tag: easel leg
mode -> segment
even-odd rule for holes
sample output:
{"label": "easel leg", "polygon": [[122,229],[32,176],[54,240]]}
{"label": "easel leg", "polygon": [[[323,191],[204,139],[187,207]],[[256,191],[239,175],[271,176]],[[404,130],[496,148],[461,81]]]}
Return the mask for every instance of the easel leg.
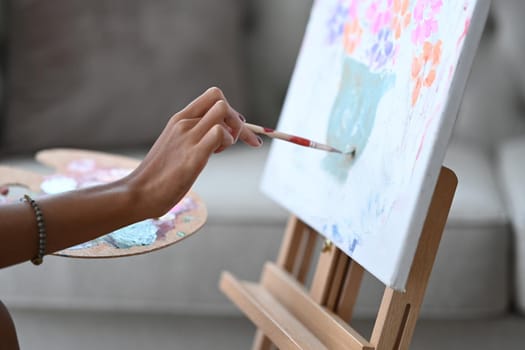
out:
{"label": "easel leg", "polygon": [[386,288],[371,338],[371,342],[378,350],[389,349],[408,349],[413,335],[422,302],[441,239],[457,184],[457,178],[451,170],[443,167],[440,174],[421,234],[406,286],[407,293],[396,292],[390,288]]}
{"label": "easel leg", "polygon": [[255,336],[252,347],[253,350],[271,350],[273,349],[273,345],[269,338],[264,335],[264,333],[259,330],[257,330]]}
{"label": "easel leg", "polygon": [[[302,221],[298,220],[295,216],[291,216],[287,224],[280,251],[277,260],[277,265],[281,267],[285,270],[293,274],[295,270],[299,267],[297,273],[300,275],[299,278],[304,278],[306,274],[304,266],[305,265],[304,258],[301,253],[301,249],[305,234],[308,234],[308,228]],[[265,336],[263,332],[257,329],[252,347],[253,350],[271,350],[275,348],[273,344],[268,337]],[[304,255],[305,254],[307,259],[311,259],[311,248],[312,244],[311,239],[307,239]]]}

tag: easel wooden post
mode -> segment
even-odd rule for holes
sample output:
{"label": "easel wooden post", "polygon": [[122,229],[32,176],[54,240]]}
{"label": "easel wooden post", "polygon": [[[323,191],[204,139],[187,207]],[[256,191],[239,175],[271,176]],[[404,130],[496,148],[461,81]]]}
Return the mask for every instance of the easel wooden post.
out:
{"label": "easel wooden post", "polygon": [[271,349],[274,343],[279,349],[408,349],[412,338],[422,302],[457,184],[457,178],[450,169],[442,167],[427,215],[407,282],[405,294],[386,287],[370,340],[366,339],[349,325],[359,290],[364,269],[336,248],[326,244],[319,257],[310,290],[306,290],[305,283],[318,237],[316,232],[294,216],[290,218],[276,263],[266,262],[260,283],[239,281],[226,271],[221,277],[220,288],[246,315],[258,328],[252,349]]}

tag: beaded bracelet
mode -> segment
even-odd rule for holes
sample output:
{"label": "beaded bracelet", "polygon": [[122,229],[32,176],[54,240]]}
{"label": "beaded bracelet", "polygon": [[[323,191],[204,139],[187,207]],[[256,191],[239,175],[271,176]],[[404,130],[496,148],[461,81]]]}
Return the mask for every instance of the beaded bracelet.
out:
{"label": "beaded bracelet", "polygon": [[21,201],[28,202],[31,206],[35,214],[37,223],[39,243],[38,248],[38,253],[36,257],[30,260],[34,265],[38,265],[42,264],[46,249],[46,232],[43,215],[41,210],[36,201],[32,199],[29,195],[25,194]]}

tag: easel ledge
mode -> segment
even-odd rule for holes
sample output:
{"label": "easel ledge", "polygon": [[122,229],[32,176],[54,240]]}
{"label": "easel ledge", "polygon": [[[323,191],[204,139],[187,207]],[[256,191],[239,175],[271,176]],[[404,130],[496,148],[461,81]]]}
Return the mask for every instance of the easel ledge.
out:
{"label": "easel ledge", "polygon": [[266,262],[260,283],[240,281],[228,272],[224,272],[220,281],[220,288],[246,315],[258,328],[252,349],[271,349],[274,343],[279,349],[378,349],[408,349],[412,338],[422,302],[457,185],[457,177],[449,168],[442,167],[427,214],[408,279],[405,293],[400,293],[386,286],[370,340],[366,339],[349,325],[362,280],[364,269],[335,247],[325,247],[319,257],[309,291],[305,286],[306,275],[313,263],[312,258],[319,234],[294,216],[290,217],[277,262]]}

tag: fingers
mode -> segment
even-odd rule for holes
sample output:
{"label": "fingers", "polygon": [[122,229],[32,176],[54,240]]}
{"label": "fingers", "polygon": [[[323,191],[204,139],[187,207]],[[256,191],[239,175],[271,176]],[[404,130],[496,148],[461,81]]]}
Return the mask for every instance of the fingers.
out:
{"label": "fingers", "polygon": [[[233,139],[233,143],[236,143],[239,138],[247,144],[254,147],[258,147],[262,145],[262,139],[251,131],[244,127],[245,118],[231,107],[220,89],[216,87],[211,87],[175,116],[176,121],[183,121],[186,119],[198,120],[197,124],[192,127],[192,132],[197,139],[204,138],[215,125],[220,125],[230,134]],[[216,137],[221,134],[217,132]]]}
{"label": "fingers", "polygon": [[206,134],[202,137],[200,143],[199,141],[198,147],[201,147],[206,154],[218,153],[230,146],[234,143],[234,139],[230,133],[220,124],[216,124],[208,130]]}
{"label": "fingers", "polygon": [[204,135],[211,126],[216,124],[220,118],[222,118],[221,123],[223,123],[227,130],[229,130],[236,142],[240,134],[242,127],[242,120],[239,113],[234,110],[229,104],[222,91],[216,87],[212,87],[205,91],[202,95],[198,97],[179,113],[175,117],[176,121],[193,118],[199,119],[209,115],[210,110],[218,109],[218,113],[207,117],[207,123],[204,123],[200,129],[201,136]]}
{"label": "fingers", "polygon": [[225,100],[219,100],[213,105],[201,119],[194,129],[198,136],[202,137],[215,125],[220,124],[232,135],[235,144],[243,128],[243,122],[240,118],[238,113],[231,108]]}
{"label": "fingers", "polygon": [[262,146],[263,142],[262,138],[247,128],[243,127],[239,136],[239,139],[243,141],[245,143],[253,147],[258,147]]}
{"label": "fingers", "polygon": [[181,112],[182,115],[187,118],[199,118],[205,115],[207,111],[211,109],[215,103],[221,100],[227,102],[222,90],[216,87],[211,87],[185,107]]}

